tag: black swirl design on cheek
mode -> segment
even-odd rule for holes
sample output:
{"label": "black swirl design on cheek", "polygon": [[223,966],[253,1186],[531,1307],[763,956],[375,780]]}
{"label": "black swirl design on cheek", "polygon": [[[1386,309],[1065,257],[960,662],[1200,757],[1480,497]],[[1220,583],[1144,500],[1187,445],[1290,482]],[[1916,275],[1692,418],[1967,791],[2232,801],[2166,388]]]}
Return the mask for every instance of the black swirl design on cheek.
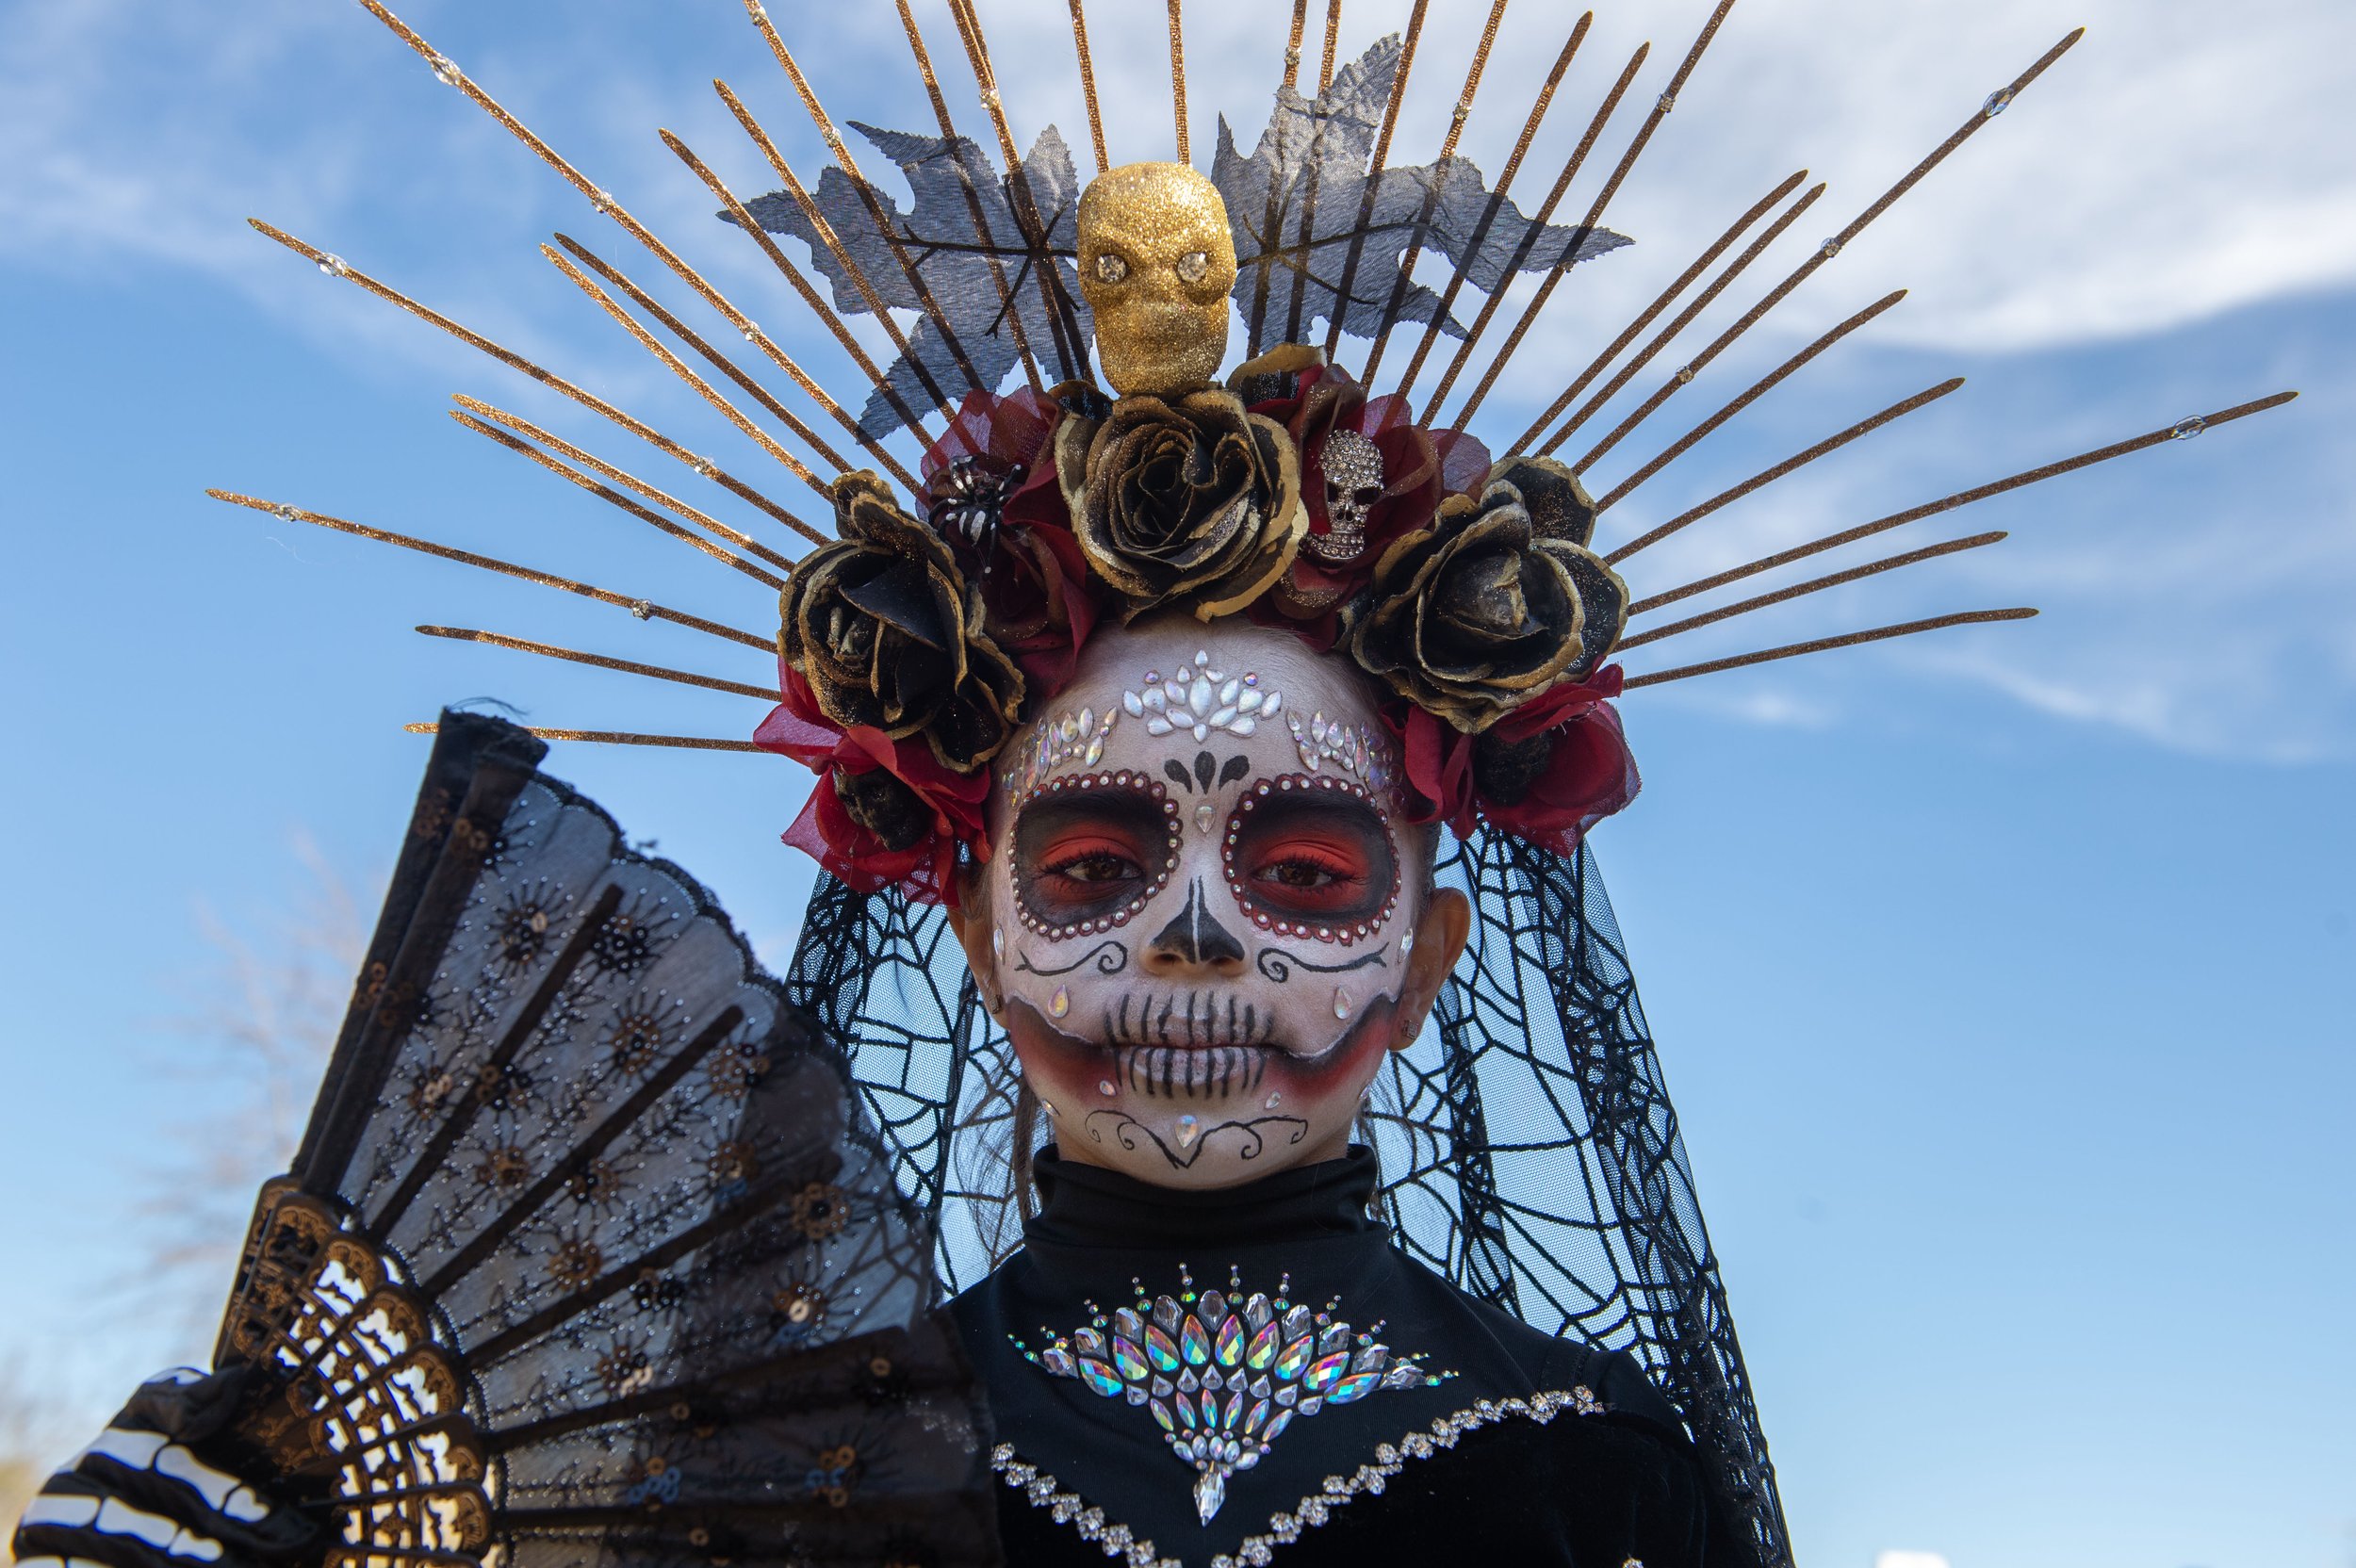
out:
{"label": "black swirl design on cheek", "polygon": [[1381,950],[1366,953],[1348,961],[1330,965],[1316,963],[1287,950],[1271,946],[1261,949],[1255,958],[1255,965],[1262,975],[1279,984],[1288,981],[1292,968],[1297,967],[1306,972],[1323,974],[1339,973],[1373,965],[1387,966],[1385,952]]}
{"label": "black swirl design on cheek", "polygon": [[1027,954],[1018,950],[1017,972],[1046,977],[1056,977],[1072,973],[1093,962],[1099,973],[1108,975],[1120,973],[1127,967],[1130,956],[1127,947],[1120,939],[1107,939],[1098,944],[1072,963],[1059,968],[1041,969],[1034,964]]}
{"label": "black swirl design on cheek", "polygon": [[1126,1152],[1138,1152],[1150,1142],[1174,1170],[1190,1168],[1220,1133],[1242,1133],[1245,1142],[1234,1152],[1236,1158],[1246,1161],[1255,1160],[1265,1152],[1271,1133],[1262,1129],[1292,1129],[1284,1140],[1285,1147],[1298,1146],[1311,1130],[1306,1119],[1284,1116],[1268,1116],[1247,1120],[1228,1120],[1202,1129],[1186,1150],[1174,1149],[1148,1125],[1122,1111],[1101,1109],[1086,1118],[1083,1124],[1090,1140],[1102,1146],[1109,1137]]}

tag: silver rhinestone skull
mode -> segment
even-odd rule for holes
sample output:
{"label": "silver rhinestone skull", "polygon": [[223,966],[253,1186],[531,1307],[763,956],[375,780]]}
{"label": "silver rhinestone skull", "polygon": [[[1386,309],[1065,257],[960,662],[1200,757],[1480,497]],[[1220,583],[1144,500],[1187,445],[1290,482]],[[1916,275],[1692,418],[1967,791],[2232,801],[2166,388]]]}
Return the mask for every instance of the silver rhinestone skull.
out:
{"label": "silver rhinestone skull", "polygon": [[1323,445],[1322,458],[1329,532],[1307,535],[1302,545],[1311,554],[1327,563],[1343,564],[1355,560],[1366,548],[1367,514],[1383,497],[1384,471],[1382,454],[1373,441],[1361,433],[1342,429],[1330,432]]}

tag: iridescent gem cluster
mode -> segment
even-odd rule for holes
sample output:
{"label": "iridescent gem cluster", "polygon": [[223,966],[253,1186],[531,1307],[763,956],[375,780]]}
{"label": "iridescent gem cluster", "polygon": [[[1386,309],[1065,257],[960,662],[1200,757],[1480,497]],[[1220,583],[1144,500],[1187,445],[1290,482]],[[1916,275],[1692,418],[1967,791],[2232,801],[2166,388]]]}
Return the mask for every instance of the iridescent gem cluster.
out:
{"label": "iridescent gem cluster", "polygon": [[1211,667],[1208,651],[1200,650],[1166,680],[1157,670],[1147,673],[1144,693],[1123,691],[1122,707],[1130,716],[1143,719],[1149,736],[1188,733],[1197,743],[1205,742],[1213,731],[1222,731],[1241,737],[1253,735],[1261,719],[1275,717],[1283,709],[1282,694],[1263,687],[1256,672],[1232,678]]}
{"label": "iridescent gem cluster", "polygon": [[1341,720],[1328,720],[1320,710],[1314,713],[1305,725],[1297,715],[1286,715],[1286,722],[1304,769],[1319,774],[1329,763],[1359,778],[1378,794],[1391,794],[1398,780],[1395,751],[1388,740],[1371,728],[1350,725]]}
{"label": "iridescent gem cluster", "polygon": [[1036,792],[1048,797],[1068,791],[1112,788],[1139,790],[1151,795],[1161,808],[1167,838],[1165,858],[1131,899],[1111,914],[1063,924],[1054,924],[1039,919],[1022,899],[1015,900],[1018,917],[1026,928],[1048,939],[1062,940],[1084,935],[1104,932],[1128,923],[1167,885],[1177,862],[1183,843],[1183,825],[1179,804],[1170,798],[1165,784],[1140,772],[1121,770],[1113,773],[1072,775],[1053,778]]}
{"label": "iridescent gem cluster", "polygon": [[1313,1416],[1327,1405],[1352,1403],[1375,1392],[1436,1385],[1443,1380],[1332,1315],[1258,1292],[1240,1298],[1216,1289],[1147,1298],[1141,1285],[1136,1301],[1035,1351],[1016,1342],[1025,1358],[1055,1377],[1078,1379],[1098,1395],[1147,1409],[1176,1457],[1197,1470],[1195,1498],[1200,1518],[1207,1524],[1225,1500],[1226,1481],[1235,1472],[1254,1467],[1296,1416]]}
{"label": "iridescent gem cluster", "polygon": [[1039,790],[1044,779],[1057,768],[1074,761],[1090,768],[1101,762],[1107,740],[1120,715],[1110,710],[1100,716],[1085,706],[1078,713],[1040,722],[1024,743],[1006,777],[1010,808],[1017,808]]}
{"label": "iridescent gem cluster", "polygon": [[[1303,920],[1278,918],[1256,906],[1235,858],[1242,827],[1262,800],[1289,792],[1335,792],[1377,806],[1372,792],[1364,786],[1328,775],[1316,776],[1289,775],[1260,782],[1239,801],[1221,844],[1222,870],[1228,888],[1257,926],[1282,935],[1308,937],[1347,946],[1371,936],[1389,921],[1395,911],[1400,886],[1397,843],[1392,841],[1392,882],[1380,909],[1367,919],[1337,924],[1321,924]],[[1383,821],[1386,838],[1390,833],[1387,816]]]}

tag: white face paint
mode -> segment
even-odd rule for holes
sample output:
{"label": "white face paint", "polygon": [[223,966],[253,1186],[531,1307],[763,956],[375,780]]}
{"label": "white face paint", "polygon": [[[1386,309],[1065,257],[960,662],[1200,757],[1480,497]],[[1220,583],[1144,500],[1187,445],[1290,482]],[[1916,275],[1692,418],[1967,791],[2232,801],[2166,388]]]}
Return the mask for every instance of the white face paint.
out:
{"label": "white face paint", "polygon": [[1399,825],[1396,750],[1346,662],[1312,654],[1292,635],[1242,622],[1166,618],[1098,633],[1072,681],[1001,765],[981,914],[991,926],[975,957],[1063,1153],[1167,1185],[1222,1187],[1341,1151],[1367,1084],[1393,1040],[1406,966],[1405,937],[1422,911],[1421,836]]}

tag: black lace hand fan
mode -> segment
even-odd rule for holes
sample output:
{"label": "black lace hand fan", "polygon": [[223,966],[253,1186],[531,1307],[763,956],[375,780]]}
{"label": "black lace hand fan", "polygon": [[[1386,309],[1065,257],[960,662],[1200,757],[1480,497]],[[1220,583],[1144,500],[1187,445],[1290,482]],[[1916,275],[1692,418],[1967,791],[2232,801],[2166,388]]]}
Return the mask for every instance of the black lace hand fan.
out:
{"label": "black lace hand fan", "polygon": [[673,866],[631,853],[599,808],[533,771],[544,745],[510,725],[447,713],[365,971],[292,1171],[264,1189],[217,1349],[218,1363],[261,1368],[236,1435],[326,1512],[319,1561],[334,1568],[436,1564],[560,1565],[981,1564],[998,1561],[980,1399],[946,1322],[932,1312],[931,1237],[901,1198],[851,1096],[841,1057],[782,999],[702,889]]}

